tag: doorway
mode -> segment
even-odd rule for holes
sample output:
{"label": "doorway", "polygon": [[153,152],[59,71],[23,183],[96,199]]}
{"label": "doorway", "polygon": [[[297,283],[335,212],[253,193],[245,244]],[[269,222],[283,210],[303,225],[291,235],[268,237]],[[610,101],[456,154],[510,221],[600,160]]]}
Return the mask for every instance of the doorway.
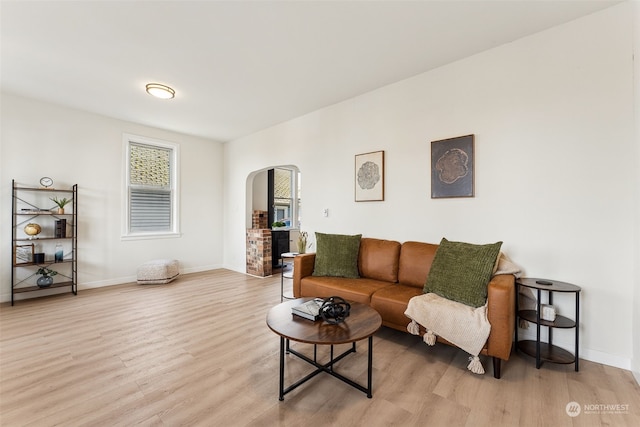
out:
{"label": "doorway", "polygon": [[246,215],[247,228],[251,228],[251,219],[254,209],[268,212],[267,224],[270,228],[275,221],[282,221],[287,229],[297,230],[300,226],[302,209],[301,198],[301,173],[295,165],[282,165],[267,168],[252,172],[247,179],[247,208]]}

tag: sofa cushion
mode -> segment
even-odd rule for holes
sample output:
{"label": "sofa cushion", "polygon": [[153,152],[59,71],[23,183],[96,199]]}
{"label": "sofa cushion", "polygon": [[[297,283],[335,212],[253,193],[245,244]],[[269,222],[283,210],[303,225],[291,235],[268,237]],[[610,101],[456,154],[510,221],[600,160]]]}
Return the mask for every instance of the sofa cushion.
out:
{"label": "sofa cushion", "polygon": [[358,257],[361,235],[345,235],[320,233],[316,232],[316,252],[313,276],[345,277],[348,278],[359,278],[358,265]]}
{"label": "sofa cushion", "polygon": [[384,325],[390,327],[400,330],[405,331],[410,320],[404,313],[411,298],[422,294],[422,288],[418,288],[413,286],[407,286],[399,284],[394,284],[376,291],[371,298],[371,307],[375,309],[382,316]]}
{"label": "sofa cushion", "polygon": [[445,298],[475,307],[484,305],[487,298],[487,285],[491,277],[500,249],[502,242],[483,245],[477,245],[461,242],[451,242],[443,238],[436,252],[424,289],[424,293],[433,292]]}
{"label": "sofa cushion", "polygon": [[371,296],[378,291],[388,286],[394,286],[386,282],[371,279],[361,278],[357,280],[339,277],[322,277],[306,276],[301,281],[301,297],[318,297],[325,298],[333,296],[339,296],[345,299],[366,304],[370,304]]}
{"label": "sofa cushion", "polygon": [[399,256],[401,247],[400,243],[396,241],[368,238],[362,238],[360,244],[360,249],[358,259],[358,265],[361,278],[362,277],[394,283],[398,281]]}
{"label": "sofa cushion", "polygon": [[438,245],[437,244],[409,241],[402,244],[399,262],[399,270],[398,279],[401,284],[418,288],[422,291],[427,279]]}

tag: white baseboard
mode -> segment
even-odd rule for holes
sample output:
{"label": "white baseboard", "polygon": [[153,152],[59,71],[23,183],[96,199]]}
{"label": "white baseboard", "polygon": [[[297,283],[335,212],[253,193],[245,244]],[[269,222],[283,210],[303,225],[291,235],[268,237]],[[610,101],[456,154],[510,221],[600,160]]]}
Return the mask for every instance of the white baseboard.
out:
{"label": "white baseboard", "polygon": [[[58,288],[46,289],[38,290],[37,292],[37,296],[47,296],[68,293],[72,292],[70,287],[60,287]],[[19,293],[14,295],[14,300],[17,301],[33,298],[36,294],[32,293]],[[5,293],[0,296],[0,302],[11,302],[11,293]]]}
{"label": "white baseboard", "polygon": [[[233,271],[243,274],[247,274],[246,271],[246,265],[239,266],[233,265],[223,265],[222,269],[223,268]],[[257,277],[261,277],[259,276],[254,276]]]}
{"label": "white baseboard", "polygon": [[246,265],[240,266],[242,267],[225,265],[224,266],[220,268],[224,268],[238,273],[247,275],[248,276],[257,278],[262,279],[271,277],[275,275],[279,276],[280,272],[278,272],[269,276],[261,276],[250,274],[246,272]]}
{"label": "white baseboard", "polygon": [[[117,285],[130,283],[134,283],[137,281],[137,277],[135,276],[128,276],[112,279],[101,281],[87,282],[79,284],[79,290],[97,288],[107,286]],[[180,268],[180,274],[185,274],[194,273],[218,269],[223,267],[217,265],[209,265],[211,266],[206,266],[187,268]]]}
{"label": "white baseboard", "polygon": [[104,287],[118,285],[135,282],[136,280],[136,276],[123,276],[125,277],[115,278],[106,280],[98,281],[78,283],[78,287],[79,291]]}
{"label": "white baseboard", "polygon": [[622,357],[594,350],[586,349],[581,349],[579,354],[580,358],[593,362],[615,367],[631,371],[631,360],[627,358]]}
{"label": "white baseboard", "polygon": [[181,268],[180,273],[183,274],[195,273],[224,268],[222,265],[217,264],[215,265],[201,266],[197,267],[187,268]]}
{"label": "white baseboard", "polygon": [[[78,291],[86,290],[130,283],[135,283],[138,278],[134,275],[127,276],[98,281],[86,282],[82,282],[78,283]],[[38,291],[37,294],[33,293],[26,293],[16,294],[13,298],[17,301],[36,297],[60,294],[70,292],[69,287],[62,287]],[[184,274],[201,272],[223,268],[221,265],[211,265],[207,266],[204,266],[188,268],[183,268],[180,270],[180,274]],[[0,295],[0,302],[11,302],[11,293],[4,293]]]}

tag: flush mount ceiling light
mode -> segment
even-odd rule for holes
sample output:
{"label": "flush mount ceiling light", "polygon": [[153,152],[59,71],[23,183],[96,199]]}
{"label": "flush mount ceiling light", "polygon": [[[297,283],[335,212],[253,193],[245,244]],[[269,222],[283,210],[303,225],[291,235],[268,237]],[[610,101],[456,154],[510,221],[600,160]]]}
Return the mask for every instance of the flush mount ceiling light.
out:
{"label": "flush mount ceiling light", "polygon": [[158,98],[165,99],[170,99],[174,98],[175,94],[175,90],[168,86],[156,83],[150,83],[146,85],[146,90],[149,94]]}

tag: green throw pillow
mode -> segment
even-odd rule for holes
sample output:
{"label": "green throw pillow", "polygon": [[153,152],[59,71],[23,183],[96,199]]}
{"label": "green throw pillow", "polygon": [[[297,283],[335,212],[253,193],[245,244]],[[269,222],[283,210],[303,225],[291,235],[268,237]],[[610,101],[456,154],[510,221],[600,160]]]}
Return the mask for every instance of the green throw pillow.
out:
{"label": "green throw pillow", "polygon": [[480,307],[486,303],[487,295],[487,285],[491,278],[493,271],[502,243],[498,242],[493,244],[477,245],[460,242],[452,242],[443,238],[437,250],[423,290],[426,293],[436,293],[442,297],[475,307]]}
{"label": "green throw pillow", "polygon": [[361,235],[348,235],[326,234],[316,232],[316,252],[313,276],[325,276],[355,278],[359,278],[358,265],[358,258]]}

